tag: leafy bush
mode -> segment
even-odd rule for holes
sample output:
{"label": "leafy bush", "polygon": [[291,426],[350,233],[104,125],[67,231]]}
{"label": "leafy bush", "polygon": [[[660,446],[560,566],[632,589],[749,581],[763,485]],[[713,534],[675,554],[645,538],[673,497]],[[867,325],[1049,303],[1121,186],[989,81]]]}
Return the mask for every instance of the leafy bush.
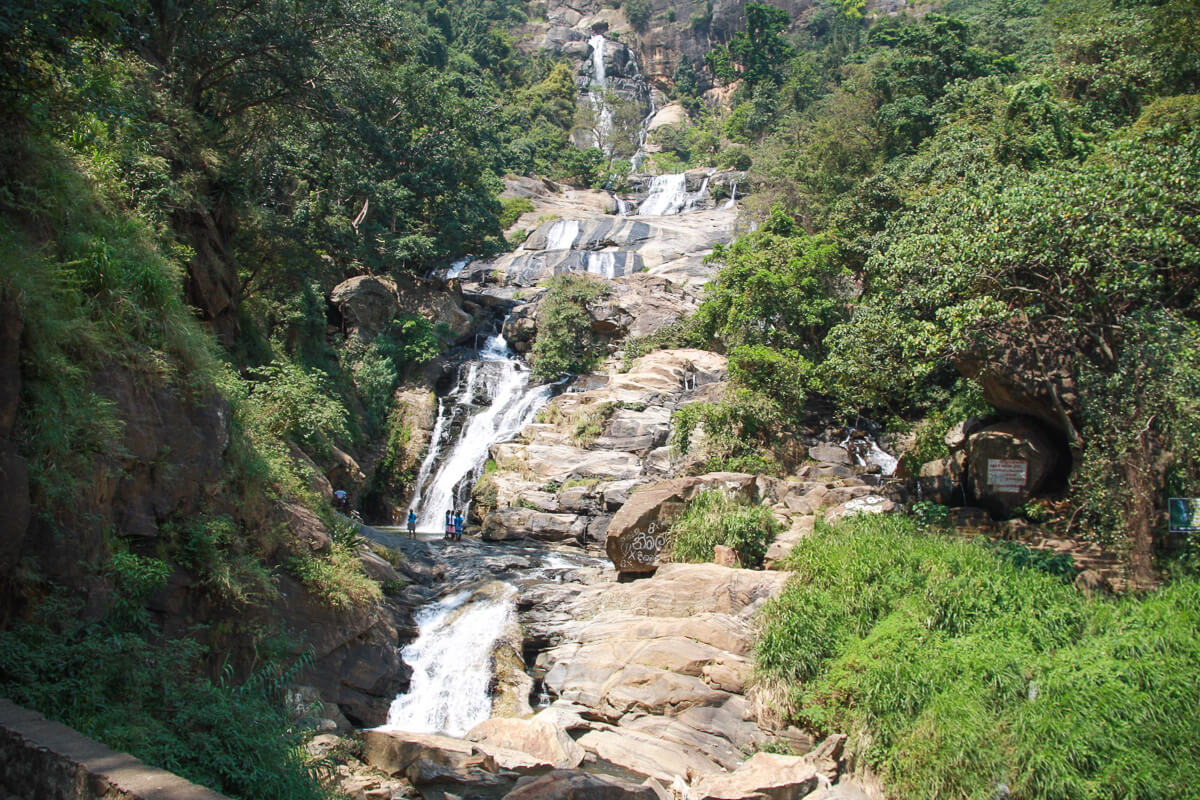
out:
{"label": "leafy bush", "polygon": [[600,355],[598,344],[591,331],[591,320],[586,306],[609,292],[606,282],[583,275],[567,274],[553,277],[547,283],[547,291],[540,303],[536,338],[532,348],[532,375],[535,380],[544,381],[555,379],[567,373],[582,373],[592,368]]}
{"label": "leafy bush", "polygon": [[946,399],[930,398],[935,405],[913,428],[914,438],[911,446],[900,456],[912,475],[917,475],[922,464],[948,456],[949,452],[945,443],[945,434],[953,425],[970,417],[984,415],[990,412],[990,408],[983,399],[982,392],[977,383],[963,380],[958,380]]}
{"label": "leafy bush", "polygon": [[775,440],[784,420],[778,402],[763,393],[741,389],[730,392],[730,396],[718,402],[699,402],[686,405],[673,412],[670,444],[676,458],[692,452],[696,430],[703,432],[700,454],[704,471],[738,471],[775,474],[781,466],[776,460],[776,447],[785,444]]}
{"label": "leafy bush", "polygon": [[256,370],[261,380],[255,384],[249,396],[252,412],[258,416],[267,430],[279,437],[289,439],[320,454],[326,453],[333,440],[347,437],[347,411],[334,395],[325,376],[318,371],[305,369],[289,361],[278,361]]}
{"label": "leafy bush", "polygon": [[326,794],[305,769],[302,732],[292,726],[284,709],[282,690],[308,662],[303,658],[287,671],[276,665],[262,667],[241,684],[234,684],[228,667],[217,682],[204,675],[204,648],[193,639],[160,639],[142,606],[147,595],[163,585],[170,571],[163,562],[118,550],[110,565],[117,593],[114,612],[100,622],[85,620],[81,608],[56,595],[43,602],[32,618],[0,633],[0,695],[37,710],[113,747],[232,797],[260,800],[322,799]]}
{"label": "leafy bush", "polygon": [[506,230],[514,224],[524,214],[536,210],[532,201],[524,197],[515,197],[511,198],[502,198],[501,203],[501,212],[499,218],[500,229]]}
{"label": "leafy bush", "polygon": [[347,541],[336,537],[327,554],[314,554],[304,549],[287,562],[288,570],[299,579],[307,591],[330,607],[337,609],[348,609],[368,605],[381,599],[382,593],[379,583],[364,575],[358,553],[357,541]]}
{"label": "leafy bush", "polygon": [[640,32],[644,32],[650,17],[651,9],[649,0],[623,0],[623,4],[626,18],[634,29]]}
{"label": "leafy bush", "polygon": [[1188,577],[1144,598],[1088,599],[1057,577],[1000,560],[983,544],[929,535],[912,519],[894,516],[858,516],[832,528],[822,525],[794,549],[786,564],[795,574],[782,595],[763,610],[764,631],[755,654],[761,679],[779,681],[789,689],[791,717],[819,732],[868,730],[873,741],[864,755],[898,796],[991,798],[1002,781],[1016,796],[1032,798],[1189,797],[1200,756],[1190,744],[1200,735],[1200,688],[1192,678],[1200,666],[1200,581]]}
{"label": "leafy bush", "polygon": [[676,561],[693,562],[707,562],[713,559],[714,546],[723,545],[734,549],[742,565],[749,568],[761,567],[768,547],[779,531],[779,525],[768,507],[739,501],[718,490],[704,490],[688,502],[682,514],[670,528],[668,534],[672,554]]}
{"label": "leafy bush", "polygon": [[987,544],[1000,560],[1016,567],[1040,570],[1068,582],[1072,582],[1079,572],[1070,554],[1033,549],[1019,542],[999,540]]}

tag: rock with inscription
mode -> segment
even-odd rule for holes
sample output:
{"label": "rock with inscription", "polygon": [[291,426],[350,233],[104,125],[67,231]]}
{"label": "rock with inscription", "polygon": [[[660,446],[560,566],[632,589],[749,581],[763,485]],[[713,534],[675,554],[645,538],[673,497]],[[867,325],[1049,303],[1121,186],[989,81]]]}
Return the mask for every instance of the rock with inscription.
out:
{"label": "rock with inscription", "polygon": [[757,487],[754,475],[742,473],[711,473],[697,477],[681,478],[649,484],[638,488],[614,516],[608,528],[606,539],[606,551],[617,570],[623,573],[653,572],[659,565],[659,555],[666,545],[666,531],[682,511],[686,502],[704,489],[718,489],[749,500],[757,500]]}
{"label": "rock with inscription", "polygon": [[984,427],[970,436],[967,445],[967,476],[968,486],[980,504],[996,515],[1007,516],[1043,487],[1056,472],[1061,464],[1070,464],[1065,449],[1047,428],[1034,419],[1026,417],[1012,419]]}
{"label": "rock with inscription", "polygon": [[880,495],[868,494],[847,501],[833,508],[826,513],[826,521],[831,524],[835,523],[846,517],[862,514],[880,514],[894,512],[897,505],[891,500]]}

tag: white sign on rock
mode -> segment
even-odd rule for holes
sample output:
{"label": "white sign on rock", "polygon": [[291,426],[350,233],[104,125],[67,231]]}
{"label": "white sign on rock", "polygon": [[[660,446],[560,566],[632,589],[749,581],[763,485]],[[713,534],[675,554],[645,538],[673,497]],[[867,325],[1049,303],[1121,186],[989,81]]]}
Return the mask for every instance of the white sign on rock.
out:
{"label": "white sign on rock", "polygon": [[988,459],[988,475],[987,482],[994,491],[1005,492],[1020,492],[1026,487],[1028,476],[1028,462],[1020,459]]}

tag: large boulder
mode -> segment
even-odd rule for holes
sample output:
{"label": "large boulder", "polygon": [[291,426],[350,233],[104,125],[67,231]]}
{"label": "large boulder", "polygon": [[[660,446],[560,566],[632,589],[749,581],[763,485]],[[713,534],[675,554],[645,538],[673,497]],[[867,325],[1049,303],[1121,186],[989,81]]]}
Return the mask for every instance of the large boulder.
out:
{"label": "large boulder", "polygon": [[698,307],[699,299],[694,293],[661,277],[644,274],[635,274],[617,281],[614,292],[587,307],[592,320],[592,330],[599,335],[619,339],[649,336],[691,314]]}
{"label": "large boulder", "polygon": [[1007,515],[1023,504],[1043,486],[1069,456],[1037,421],[1027,418],[1016,418],[984,427],[969,437],[967,445],[967,478],[971,490],[980,503],[996,514]]}
{"label": "large boulder", "polygon": [[837,774],[837,764],[832,759],[780,755],[759,751],[734,771],[728,774],[703,776],[693,787],[690,796],[700,800],[798,800],[805,797],[822,785],[827,785]]}
{"label": "large boulder", "polygon": [[1079,400],[1074,368],[1076,356],[1083,348],[1070,341],[1059,341],[1052,334],[1044,333],[1031,337],[1025,333],[1013,334],[995,331],[988,349],[959,354],[954,360],[954,365],[963,376],[977,383],[981,387],[985,401],[993,408],[1011,414],[1034,417],[1064,435],[1068,434],[1066,419],[1074,428],[1079,428]]}
{"label": "large boulder", "polygon": [[610,522],[606,536],[606,552],[618,571],[624,573],[653,572],[659,565],[661,552],[667,544],[666,531],[682,511],[686,502],[703,490],[716,489],[751,500],[757,499],[757,485],[754,475],[742,473],[712,473],[701,476],[675,479],[645,485],[639,488],[620,509]]}
{"label": "large boulder", "polygon": [[961,504],[965,502],[966,455],[962,449],[946,457],[923,464],[916,479],[918,490],[918,495],[921,499],[944,505]]}
{"label": "large boulder", "polygon": [[[521,752],[530,756],[539,763],[559,769],[568,769],[576,767],[582,762],[586,754],[582,747],[563,730],[542,719],[521,719],[496,717],[478,724],[467,733],[465,738],[479,744],[485,750],[492,746]],[[497,755],[497,760],[502,762],[501,756]]]}
{"label": "large boulder", "polygon": [[399,281],[385,276],[358,275],[341,282],[331,291],[329,300],[341,313],[344,330],[366,340],[374,339],[400,313],[422,317],[433,323],[446,325],[459,343],[472,335],[474,328],[473,318],[461,308],[461,291],[456,280],[446,285],[421,279],[405,278]]}
{"label": "large boulder", "polygon": [[575,770],[557,770],[535,778],[524,778],[518,781],[514,789],[504,796],[503,800],[657,800],[657,795],[649,787],[633,785],[616,779]]}
{"label": "large boulder", "polygon": [[395,293],[394,282],[367,275],[359,275],[346,280],[334,287],[330,294],[330,302],[336,306],[342,315],[343,325],[347,333],[353,333],[366,340],[370,340],[383,331],[399,311],[399,304]]}
{"label": "large boulder", "polygon": [[546,513],[527,508],[517,507],[499,509],[487,517],[481,535],[485,541],[500,541],[525,538],[532,538],[544,541],[560,541],[580,538],[587,531],[587,519],[576,514]]}
{"label": "large boulder", "polygon": [[391,731],[369,730],[363,733],[364,761],[373,767],[391,775],[401,774],[420,761],[439,765],[457,770],[480,769],[495,773],[499,768],[494,759],[473,743],[449,736]]}

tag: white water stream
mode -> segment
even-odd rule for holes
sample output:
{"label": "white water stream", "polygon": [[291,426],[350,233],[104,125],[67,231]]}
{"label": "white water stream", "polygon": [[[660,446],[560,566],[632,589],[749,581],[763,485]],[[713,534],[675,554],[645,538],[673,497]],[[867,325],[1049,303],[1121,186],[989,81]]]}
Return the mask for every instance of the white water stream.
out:
{"label": "white water stream", "polygon": [[[455,392],[441,402],[435,435],[440,437],[445,419],[458,407],[470,415],[458,437],[431,477],[432,463],[437,457],[438,442],[434,440],[421,470],[424,481],[419,478],[411,508],[417,511],[419,531],[441,530],[447,510],[467,514],[467,493],[484,466],[491,445],[511,438],[532,420],[537,411],[550,399],[553,387],[546,385],[529,388],[529,369],[510,351],[503,336],[497,333],[487,339],[476,360],[469,361],[460,368],[460,382]],[[485,406],[476,404],[481,392],[486,400]]]}
{"label": "white water stream", "polygon": [[606,40],[603,35],[597,34],[588,39],[592,54],[593,72],[592,85],[589,89],[589,97],[597,115],[595,132],[596,138],[596,145],[610,155],[612,148],[610,138],[612,129],[613,115],[606,101],[607,81],[606,68],[604,60]]}
{"label": "white water stream", "polygon": [[706,176],[699,190],[694,193],[688,192],[686,185],[686,175],[680,172],[653,177],[646,198],[639,207],[637,212],[637,216],[657,216],[681,214],[690,211],[707,195],[709,178]]}
{"label": "white water stream", "polygon": [[418,637],[401,651],[403,660],[414,669],[409,692],[396,698],[390,707],[387,722],[379,730],[399,730],[418,733],[441,733],[459,737],[491,715],[491,700],[488,690],[492,675],[492,651],[501,633],[515,621],[515,589],[505,584],[502,589],[468,603],[472,596],[470,591],[459,592],[421,609],[414,618],[420,631]]}
{"label": "white water stream", "polygon": [[553,223],[547,231],[545,250],[559,250],[570,249],[580,232],[580,221],[563,219]]}

